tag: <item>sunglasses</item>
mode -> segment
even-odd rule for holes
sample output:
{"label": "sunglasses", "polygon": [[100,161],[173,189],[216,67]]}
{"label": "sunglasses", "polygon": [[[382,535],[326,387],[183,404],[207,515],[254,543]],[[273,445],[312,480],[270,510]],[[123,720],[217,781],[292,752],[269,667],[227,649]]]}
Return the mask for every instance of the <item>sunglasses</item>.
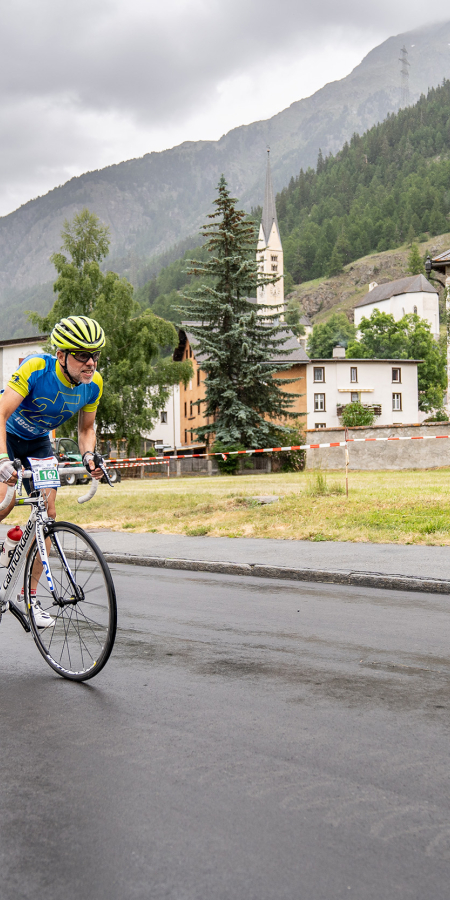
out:
{"label": "sunglasses", "polygon": [[81,363],[87,363],[91,358],[94,363],[97,363],[100,357],[100,350],[92,353],[80,351],[81,352],[76,352],[71,352],[70,355],[77,361]]}

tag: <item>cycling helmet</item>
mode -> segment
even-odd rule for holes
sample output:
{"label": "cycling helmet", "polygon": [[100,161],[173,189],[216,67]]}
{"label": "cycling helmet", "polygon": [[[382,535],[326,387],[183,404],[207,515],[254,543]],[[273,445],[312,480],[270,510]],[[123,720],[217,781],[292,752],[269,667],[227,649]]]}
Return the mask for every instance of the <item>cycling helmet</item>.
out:
{"label": "cycling helmet", "polygon": [[58,323],[54,327],[50,337],[51,343],[58,349],[68,351],[96,351],[101,349],[105,344],[105,337],[104,332],[100,325],[94,320],[85,316],[72,316],[64,318]]}

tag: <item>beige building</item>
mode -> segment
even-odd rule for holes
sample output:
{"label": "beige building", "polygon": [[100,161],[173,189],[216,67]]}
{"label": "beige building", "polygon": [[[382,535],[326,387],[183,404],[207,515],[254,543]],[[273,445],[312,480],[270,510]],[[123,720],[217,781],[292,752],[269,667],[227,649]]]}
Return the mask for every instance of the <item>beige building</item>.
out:
{"label": "beige building", "polygon": [[[204,416],[202,408],[205,398],[205,375],[201,368],[202,358],[196,351],[195,339],[189,331],[189,323],[184,323],[179,330],[179,343],[174,353],[174,360],[178,361],[190,359],[194,370],[193,377],[186,387],[180,383],[180,449],[195,452],[204,448],[205,442],[198,441],[195,434],[195,428],[210,423],[210,418]],[[275,376],[287,380],[286,391],[298,395],[290,410],[303,414],[298,421],[297,427],[304,428],[306,424],[307,396],[306,397],[307,365],[309,360],[305,352],[291,332],[287,330],[285,334],[285,341],[281,349],[289,351],[289,355],[275,355],[271,362],[278,362],[283,365],[290,364],[290,368],[278,371]],[[289,420],[282,423],[296,427],[295,420]]]}

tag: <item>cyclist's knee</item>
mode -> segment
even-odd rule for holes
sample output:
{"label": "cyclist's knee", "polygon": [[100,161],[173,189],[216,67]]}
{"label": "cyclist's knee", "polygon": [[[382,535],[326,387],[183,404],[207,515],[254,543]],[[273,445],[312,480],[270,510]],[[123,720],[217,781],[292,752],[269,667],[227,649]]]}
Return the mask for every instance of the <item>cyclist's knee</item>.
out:
{"label": "cyclist's knee", "polygon": [[[15,492],[13,498],[9,506],[2,510],[0,510],[0,521],[6,518],[13,508],[15,501]],[[8,486],[4,483],[0,483],[0,504],[4,500]]]}
{"label": "cyclist's knee", "polygon": [[47,511],[50,518],[56,518],[56,490],[50,490],[48,495],[47,502]]}

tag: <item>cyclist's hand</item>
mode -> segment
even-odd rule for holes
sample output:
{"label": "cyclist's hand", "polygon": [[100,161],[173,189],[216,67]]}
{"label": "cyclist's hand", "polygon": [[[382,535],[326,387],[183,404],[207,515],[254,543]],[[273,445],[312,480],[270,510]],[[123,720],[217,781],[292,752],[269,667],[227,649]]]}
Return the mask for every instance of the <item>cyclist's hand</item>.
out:
{"label": "cyclist's hand", "polygon": [[12,461],[8,459],[4,459],[0,461],[0,482],[5,483],[5,482],[12,485],[17,482],[17,472]]}
{"label": "cyclist's hand", "polygon": [[100,454],[88,451],[83,454],[82,458],[86,469],[91,476],[97,480],[100,480],[103,476],[103,471],[99,468],[99,464],[104,462]]}

